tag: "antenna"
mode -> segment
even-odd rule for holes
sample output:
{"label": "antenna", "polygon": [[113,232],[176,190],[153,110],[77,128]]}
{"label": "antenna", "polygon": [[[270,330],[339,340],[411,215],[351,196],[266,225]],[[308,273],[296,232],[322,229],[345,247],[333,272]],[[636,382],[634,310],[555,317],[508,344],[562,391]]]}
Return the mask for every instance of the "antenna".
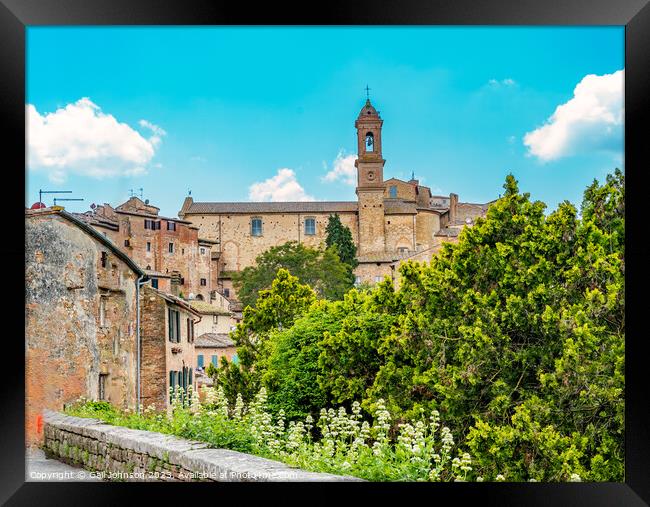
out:
{"label": "antenna", "polygon": [[[133,189],[129,189],[130,194],[129,197],[134,197],[138,195],[136,191]],[[142,201],[143,195],[143,189],[142,187],[136,190],[139,190],[139,193],[140,198]]]}
{"label": "antenna", "polygon": [[42,195],[45,194],[49,194],[68,193],[72,193],[72,191],[66,190],[51,191],[39,189],[39,203],[42,202]]}
{"label": "antenna", "polygon": [[58,198],[60,199],[54,198],[54,204],[56,207],[57,201],[84,201],[84,199],[82,198]]}

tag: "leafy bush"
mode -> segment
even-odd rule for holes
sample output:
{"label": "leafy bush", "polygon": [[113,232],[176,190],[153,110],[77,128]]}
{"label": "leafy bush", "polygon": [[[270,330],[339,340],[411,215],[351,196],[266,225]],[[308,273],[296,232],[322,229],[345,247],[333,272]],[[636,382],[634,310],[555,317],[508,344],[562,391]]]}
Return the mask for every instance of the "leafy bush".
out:
{"label": "leafy bush", "polygon": [[223,389],[205,387],[203,402],[190,386],[188,394],[191,403],[182,405],[182,389],[173,393],[172,409],[168,412],[156,412],[151,408],[138,415],[129,411],[121,412],[105,404],[98,405],[84,400],[67,408],[66,413],[77,416],[98,418],[111,424],[177,435],[184,438],[203,441],[216,448],[224,448],[250,453],[277,460],[311,471],[350,475],[376,481],[461,481],[474,479],[470,454],[456,450],[450,429],[441,425],[439,415],[435,410],[427,420],[423,413],[415,424],[402,424],[393,440],[389,435],[391,417],[381,399],[373,406],[374,422],[362,421],[360,403],[353,403],[351,414],[343,407],[322,409],[316,425],[310,415],[302,421],[291,421],[287,424],[282,409],[275,417],[268,411],[266,391],[263,387],[248,406],[239,395],[234,406],[230,409]]}

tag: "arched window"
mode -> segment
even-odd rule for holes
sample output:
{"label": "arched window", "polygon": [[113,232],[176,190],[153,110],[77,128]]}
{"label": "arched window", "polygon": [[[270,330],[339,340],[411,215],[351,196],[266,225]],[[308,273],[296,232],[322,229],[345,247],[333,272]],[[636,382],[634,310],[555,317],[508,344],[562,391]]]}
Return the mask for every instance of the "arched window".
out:
{"label": "arched window", "polygon": [[201,294],[197,294],[195,299],[201,301],[205,300],[204,299],[204,298]]}
{"label": "arched window", "polygon": [[374,150],[374,136],[372,132],[367,132],[365,138],[366,151],[369,152],[373,152]]}

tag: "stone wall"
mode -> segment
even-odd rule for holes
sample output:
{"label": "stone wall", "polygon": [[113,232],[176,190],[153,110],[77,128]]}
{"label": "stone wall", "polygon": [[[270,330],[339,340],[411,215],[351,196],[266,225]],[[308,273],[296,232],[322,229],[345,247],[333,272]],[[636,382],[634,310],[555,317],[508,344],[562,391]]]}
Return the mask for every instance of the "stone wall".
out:
{"label": "stone wall", "polygon": [[[285,213],[240,213],[228,215],[210,214],[186,214],[185,218],[199,228],[201,237],[207,239],[220,242],[221,256],[219,260],[220,270],[227,271],[239,271],[254,265],[256,257],[273,246],[278,246],[290,241],[296,241],[313,248],[325,243],[326,237],[326,229],[330,213],[309,213],[287,212]],[[338,212],[341,222],[350,228],[354,242],[358,243],[357,215],[353,212]],[[262,218],[262,236],[251,236],[251,218]],[[305,235],[305,218],[314,218],[316,222],[316,235]]]}
{"label": "stone wall", "polygon": [[304,482],[327,481],[363,481],[353,477],[303,471],[279,462],[230,450],[209,448],[207,443],[186,440],[170,435],[109,425],[94,419],[78,418],[47,410],[45,415],[44,438],[44,450],[47,456],[97,472],[103,472],[106,479],[122,481],[181,481],[236,482],[297,481]]}

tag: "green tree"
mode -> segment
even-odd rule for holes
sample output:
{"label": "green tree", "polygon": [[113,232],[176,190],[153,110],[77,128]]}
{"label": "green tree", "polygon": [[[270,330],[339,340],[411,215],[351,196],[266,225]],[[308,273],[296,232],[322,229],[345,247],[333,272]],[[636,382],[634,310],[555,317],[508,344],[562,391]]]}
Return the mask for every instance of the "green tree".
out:
{"label": "green tree", "polygon": [[310,248],[293,240],[282,245],[272,247],[261,254],[256,259],[255,266],[250,266],[239,272],[233,273],[233,283],[237,291],[238,298],[244,306],[255,306],[260,291],[269,287],[276,276],[279,269],[285,269],[299,280],[301,284],[306,284],[313,288],[320,297],[328,299],[341,299],[343,295],[350,287],[350,271],[348,265],[341,262],[334,248],[320,249]]}
{"label": "green tree", "polygon": [[316,300],[316,294],[309,286],[299,283],[298,278],[292,275],[285,269],[279,269],[269,288],[260,291],[255,307],[248,306],[244,309],[243,318],[231,335],[237,347],[239,365],[223,359],[223,367],[218,369],[217,382],[223,386],[229,400],[233,401],[237,393],[241,393],[246,401],[251,400],[259,389],[261,378],[266,368],[266,363],[273,346],[269,338],[275,331],[290,328],[296,318],[305,312]]}
{"label": "green tree", "polygon": [[455,433],[465,436],[479,474],[492,479],[499,473],[512,480],[568,480],[574,473],[587,480],[623,480],[624,376],[624,177],[619,170],[601,186],[596,182],[586,190],[580,218],[575,207],[566,201],[547,217],[544,204],[519,191],[515,178],[507,176],[504,196],[490,207],[486,217],[461,233],[458,244],[447,244],[429,265],[407,262],[400,267],[400,288],[396,292],[387,281],[368,293],[350,292],[342,303],[347,308],[339,329],[321,331],[318,380],[326,398],[339,402],[361,399],[366,409],[382,397],[398,421],[416,418],[423,410],[438,409]]}
{"label": "green tree", "polygon": [[328,248],[334,246],[341,261],[349,265],[353,271],[358,265],[356,258],[356,249],[350,229],[342,223],[338,214],[329,215],[328,223],[326,229],[327,236],[326,239],[326,245]]}

